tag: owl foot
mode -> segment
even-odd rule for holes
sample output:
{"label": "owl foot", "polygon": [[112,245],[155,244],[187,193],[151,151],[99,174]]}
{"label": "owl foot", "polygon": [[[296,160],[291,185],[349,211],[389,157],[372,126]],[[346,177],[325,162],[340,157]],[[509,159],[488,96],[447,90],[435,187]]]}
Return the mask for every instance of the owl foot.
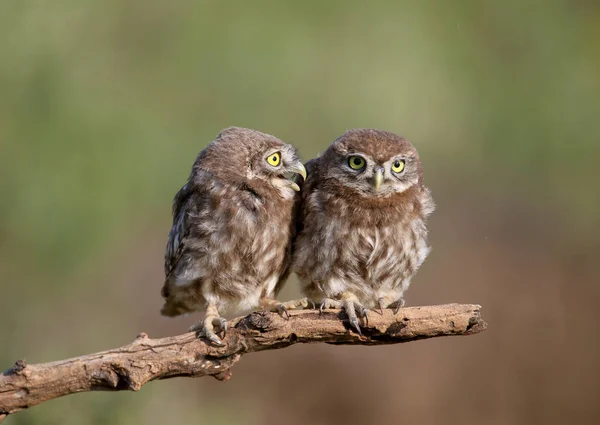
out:
{"label": "owl foot", "polygon": [[321,315],[324,309],[342,309],[346,314],[351,326],[358,334],[362,336],[362,332],[360,328],[360,319],[364,319],[367,327],[368,325],[368,321],[367,308],[362,305],[357,301],[351,299],[342,301],[325,298],[322,302],[319,309]]}
{"label": "owl foot", "polygon": [[309,307],[309,304],[313,310],[314,309],[316,308],[315,303],[310,299],[305,297],[300,299],[288,301],[281,304],[287,309],[296,309],[300,308],[305,309]]}
{"label": "owl foot", "polygon": [[216,333],[222,333],[222,337],[225,336],[227,329],[227,320],[219,316],[210,315],[206,315],[204,320],[190,327],[189,332],[196,332],[199,338],[205,338],[217,345],[223,345],[222,341]]}
{"label": "owl foot", "polygon": [[303,298],[301,299],[293,300],[281,303],[275,300],[271,299],[264,299],[261,303],[262,307],[270,311],[274,311],[278,313],[281,317],[285,317],[288,321],[290,316],[288,310],[291,309],[296,309],[300,307],[304,309],[311,305],[314,310],[315,306],[313,301],[307,298]]}
{"label": "owl foot", "polygon": [[287,321],[290,317],[288,310],[284,304],[280,304],[274,309],[281,317],[285,317]]}
{"label": "owl foot", "polygon": [[378,302],[379,312],[382,316],[383,314],[384,307],[385,308],[393,309],[393,314],[396,315],[399,311],[405,304],[405,300],[402,298],[400,298],[390,303],[388,298],[383,297],[378,299]]}
{"label": "owl foot", "polygon": [[388,306],[388,308],[393,309],[393,312],[395,316],[399,311],[405,304],[405,300],[402,298],[400,298]]}
{"label": "owl foot", "polygon": [[341,301],[325,298],[321,303],[319,309],[320,314],[322,314],[324,309],[343,309],[343,302]]}

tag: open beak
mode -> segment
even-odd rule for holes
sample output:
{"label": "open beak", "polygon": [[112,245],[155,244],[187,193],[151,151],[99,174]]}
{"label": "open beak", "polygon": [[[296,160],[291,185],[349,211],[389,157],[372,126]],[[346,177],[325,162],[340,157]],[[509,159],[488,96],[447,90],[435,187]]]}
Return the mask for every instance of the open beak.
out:
{"label": "open beak", "polygon": [[[301,161],[298,160],[289,167],[288,166],[288,171],[291,173],[300,174],[298,175],[302,176],[303,180],[306,180],[307,174],[306,170],[304,166]],[[289,180],[289,187],[298,192],[300,189],[299,185],[292,180]]]}
{"label": "open beak", "polygon": [[383,168],[378,168],[375,173],[374,175],[373,182],[373,186],[376,191],[379,189],[383,181]]}

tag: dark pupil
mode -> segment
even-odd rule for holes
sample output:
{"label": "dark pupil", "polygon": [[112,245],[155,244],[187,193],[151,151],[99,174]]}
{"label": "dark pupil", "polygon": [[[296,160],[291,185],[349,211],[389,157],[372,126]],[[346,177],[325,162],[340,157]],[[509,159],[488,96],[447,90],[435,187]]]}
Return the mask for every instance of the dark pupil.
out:
{"label": "dark pupil", "polygon": [[358,158],[354,158],[353,162],[355,163],[353,164],[357,166],[360,165],[360,159]]}
{"label": "dark pupil", "polygon": [[394,164],[394,165],[396,168],[400,167],[400,162],[398,161],[397,160]]}

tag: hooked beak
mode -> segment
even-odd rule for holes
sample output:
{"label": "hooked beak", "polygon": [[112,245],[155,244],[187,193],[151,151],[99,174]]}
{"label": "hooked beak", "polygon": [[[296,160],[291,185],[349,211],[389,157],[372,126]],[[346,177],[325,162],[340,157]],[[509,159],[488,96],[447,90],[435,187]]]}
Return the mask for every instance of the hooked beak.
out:
{"label": "hooked beak", "polygon": [[305,179],[306,181],[307,175],[307,173],[305,168],[302,162],[298,161],[297,162],[290,170],[291,171],[296,173],[302,176],[304,182]]}
{"label": "hooked beak", "polygon": [[[291,173],[295,173],[300,175],[301,177],[302,175],[303,180],[306,180],[307,174],[306,170],[304,166],[300,160],[299,160],[294,163],[288,167],[288,171]],[[299,193],[300,189],[299,185],[292,180],[290,178],[289,183],[289,187],[293,189],[295,191]]]}
{"label": "hooked beak", "polygon": [[377,169],[374,175],[373,182],[373,186],[375,190],[378,190],[380,187],[383,181],[383,167],[382,169],[381,167]]}

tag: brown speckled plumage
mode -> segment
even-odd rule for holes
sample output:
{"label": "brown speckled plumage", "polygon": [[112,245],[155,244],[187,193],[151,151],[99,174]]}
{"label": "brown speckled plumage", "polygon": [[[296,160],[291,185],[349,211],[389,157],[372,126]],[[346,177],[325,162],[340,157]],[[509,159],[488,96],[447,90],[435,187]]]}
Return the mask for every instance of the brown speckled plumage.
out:
{"label": "brown speckled plumage", "polygon": [[[346,309],[352,323],[354,310],[364,317],[367,308],[396,307],[403,305],[403,294],[409,286],[412,278],[428,254],[426,220],[435,208],[429,190],[423,186],[422,166],[417,151],[409,141],[392,133],[370,129],[356,129],[347,132],[339,138],[319,157],[307,162],[308,177],[302,189],[301,211],[298,218],[299,235],[294,248],[293,269],[300,278],[304,293],[316,301],[325,301],[323,307],[341,307]],[[357,155],[365,159],[365,167],[354,171],[349,165],[349,158]],[[394,173],[391,165],[397,160],[405,163],[402,173]],[[375,190],[375,173],[381,169],[380,183]],[[358,321],[354,320],[353,327],[359,331]]]}
{"label": "brown speckled plumage", "polygon": [[[175,316],[198,310],[206,310],[207,317],[199,330],[216,344],[221,343],[212,330],[212,326],[225,326],[218,312],[224,308],[247,310],[258,306],[271,307],[276,305],[274,298],[288,275],[291,258],[291,241],[294,230],[294,211],[297,194],[294,181],[295,173],[306,173],[293,147],[272,136],[250,129],[232,127],[224,130],[199,154],[194,164],[188,181],[176,195],[173,202],[173,226],[169,235],[165,256],[165,282],[161,292],[165,300],[162,315]],[[265,159],[276,152],[280,152],[281,164],[275,168]]]}

